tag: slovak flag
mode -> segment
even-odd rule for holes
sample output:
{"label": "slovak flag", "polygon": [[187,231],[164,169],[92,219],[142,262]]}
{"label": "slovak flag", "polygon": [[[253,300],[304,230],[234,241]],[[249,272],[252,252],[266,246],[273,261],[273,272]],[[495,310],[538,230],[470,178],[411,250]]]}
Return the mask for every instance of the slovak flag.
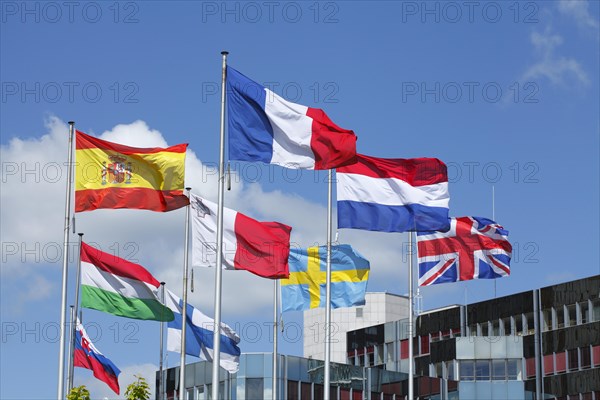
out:
{"label": "slovak flag", "polygon": [[450,228],[448,232],[421,233],[417,234],[419,272],[419,285],[424,286],[441,283],[461,281],[476,279],[493,279],[508,276],[510,272],[510,263],[512,247],[508,240],[508,231],[490,219],[477,217],[450,218]]}
{"label": "slovak flag", "polygon": [[356,158],[356,137],[353,131],[341,128],[331,121],[323,110],[300,105],[287,101],[267,88],[253,81],[231,67],[227,67],[227,77],[226,82],[227,96],[229,144],[229,159],[235,160],[276,164],[286,168],[323,170],[330,169],[354,163]]}
{"label": "slovak flag", "polygon": [[338,228],[349,228],[388,232],[425,231],[447,230],[449,226],[448,218],[449,208],[448,178],[446,165],[436,158],[392,159],[377,158],[358,154],[357,163],[336,169],[337,187]]}
{"label": "slovak flag", "polygon": [[121,371],[107,358],[97,349],[91,341],[79,319],[77,317],[77,322],[75,344],[73,358],[73,366],[92,370],[94,377],[106,383],[115,393],[120,394],[120,390],[119,386],[118,377]]}
{"label": "slovak flag", "polygon": [[[222,268],[227,269],[246,270],[259,276],[274,279],[289,277],[289,266],[288,261],[290,250],[290,241],[291,227],[277,222],[263,222],[252,219],[243,214],[228,208],[223,209],[223,249]],[[190,200],[192,227],[192,266],[211,267],[216,265],[217,213],[218,209],[217,204],[190,193]]]}

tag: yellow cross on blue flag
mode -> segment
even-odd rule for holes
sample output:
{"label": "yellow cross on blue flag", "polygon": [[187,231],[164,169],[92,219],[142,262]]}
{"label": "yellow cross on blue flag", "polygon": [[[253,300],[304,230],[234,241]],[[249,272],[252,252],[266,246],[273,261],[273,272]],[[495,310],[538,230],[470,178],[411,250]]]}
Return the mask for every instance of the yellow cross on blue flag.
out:
{"label": "yellow cross on blue flag", "polygon": [[[282,311],[298,311],[321,307],[325,307],[326,297],[326,271],[327,249],[326,245],[304,249],[290,249],[289,262],[290,279],[281,279]],[[359,306],[365,304],[365,296],[371,263],[349,245],[337,245],[331,247],[331,304],[332,308]]]}

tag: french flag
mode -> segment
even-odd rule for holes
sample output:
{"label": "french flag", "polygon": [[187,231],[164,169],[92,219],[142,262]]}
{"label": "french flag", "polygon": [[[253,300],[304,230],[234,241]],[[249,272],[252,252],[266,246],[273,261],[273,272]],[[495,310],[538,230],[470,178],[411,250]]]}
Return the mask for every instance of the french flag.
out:
{"label": "french flag", "polygon": [[[223,209],[223,268],[228,269],[246,270],[261,277],[275,279],[289,277],[289,266],[288,261],[290,249],[290,236],[292,228],[281,223],[275,222],[263,222],[252,219],[243,214],[228,208]],[[191,193],[190,198],[192,229],[192,265],[206,267],[216,266],[216,239],[218,206],[214,203],[195,195]]]}
{"label": "french flag", "polygon": [[331,121],[323,110],[300,105],[287,101],[267,88],[253,81],[231,67],[227,67],[227,77],[226,81],[227,97],[229,144],[229,159],[235,160],[276,164],[287,168],[325,170],[351,164],[356,161],[356,137],[353,131],[341,128]]}
{"label": "french flag", "polygon": [[358,155],[357,163],[337,169],[337,194],[338,228],[350,228],[374,231],[393,232],[449,230],[449,199],[447,169],[444,163],[434,158],[396,159],[387,159]]}
{"label": "french flag", "polygon": [[119,386],[118,377],[121,371],[107,358],[97,349],[91,341],[79,319],[77,319],[76,337],[73,358],[74,356],[73,365],[92,370],[94,377],[106,383],[115,393],[120,394],[120,390]]}

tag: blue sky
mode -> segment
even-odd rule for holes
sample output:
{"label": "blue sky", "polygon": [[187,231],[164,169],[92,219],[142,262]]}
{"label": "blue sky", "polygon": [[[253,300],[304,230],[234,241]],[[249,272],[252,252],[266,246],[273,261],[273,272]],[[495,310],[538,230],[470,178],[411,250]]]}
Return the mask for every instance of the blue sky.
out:
{"label": "blue sky", "polygon": [[[2,325],[0,398],[5,399],[45,399],[55,397],[58,356],[56,325],[59,319],[62,236],[66,174],[66,121],[75,120],[77,129],[113,141],[144,147],[189,143],[186,182],[197,193],[216,201],[215,163],[218,159],[220,51],[228,49],[230,65],[290,100],[325,110],[338,125],[356,131],[360,153],[383,157],[438,157],[448,165],[450,182],[450,212],[452,216],[474,215],[492,218],[492,187],[495,191],[495,219],[509,230],[514,251],[511,276],[496,282],[498,296],[600,273],[599,244],[599,4],[586,1],[477,2],[470,7],[463,2],[136,2],[0,2],[1,144],[2,171],[1,212],[2,256],[0,306]],[[233,189],[226,193],[226,204],[259,219],[281,221],[294,227],[292,240],[302,246],[325,242],[326,190],[325,172],[295,172],[265,165],[234,163]],[[168,214],[123,210],[101,210],[77,215],[77,230],[104,250],[141,263],[179,295],[183,254],[183,209]],[[158,364],[158,325],[84,310],[84,320],[97,347],[123,371],[121,386],[123,390],[135,372],[151,379]],[[242,351],[269,351],[272,283],[246,273],[224,271],[222,319],[240,332]],[[406,235],[341,230],[338,240],[351,244],[373,262],[369,291],[407,292],[405,252]],[[495,290],[493,281],[477,281],[422,289],[424,308],[491,298]],[[208,315],[213,315],[213,269],[196,269],[192,303]],[[302,354],[301,313],[285,314],[288,329],[281,343],[283,353]],[[114,397],[104,384],[93,379],[89,371],[78,369],[74,383],[88,385],[94,398]],[[168,366],[178,365],[178,354],[168,354]],[[31,376],[38,381],[34,388],[26,384]]]}

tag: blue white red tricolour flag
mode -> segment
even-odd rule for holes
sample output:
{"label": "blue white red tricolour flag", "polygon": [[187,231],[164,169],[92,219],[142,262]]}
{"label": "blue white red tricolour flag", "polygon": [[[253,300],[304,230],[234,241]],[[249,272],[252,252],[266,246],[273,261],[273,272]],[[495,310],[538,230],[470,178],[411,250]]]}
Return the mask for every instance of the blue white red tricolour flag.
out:
{"label": "blue white red tricolour flag", "polygon": [[119,394],[120,390],[118,380],[118,376],[121,371],[93,345],[83,326],[77,317],[77,322],[73,364],[76,367],[80,367],[92,370],[94,377],[106,383],[115,393]]}
{"label": "blue white red tricolour flag", "polygon": [[[212,362],[213,356],[214,320],[205,315],[187,303],[186,312],[186,333],[185,354],[191,355]],[[241,351],[237,345],[240,341],[240,338],[236,332],[226,324],[221,323],[220,330],[220,366],[231,373],[237,372],[239,368],[239,358]],[[182,300],[167,289],[165,299],[165,305],[173,311],[175,319],[168,324],[167,350],[181,353],[182,316],[183,304]]]}
{"label": "blue white red tricolour flag", "polygon": [[438,159],[432,158],[398,159],[387,159],[358,155],[356,164],[343,167],[337,169],[337,194],[338,228],[349,228],[389,232],[448,230],[449,226],[448,216],[449,208],[448,178],[446,165]]}
{"label": "blue white red tricolour flag", "polygon": [[227,67],[227,78],[226,83],[227,95],[229,144],[229,156],[230,160],[251,161],[260,161],[266,163],[279,165],[287,168],[324,170],[354,163],[356,158],[356,137],[353,131],[341,128],[331,121],[321,109],[312,108],[287,101],[267,88],[253,81],[231,67]]}
{"label": "blue white red tricolour flag", "polygon": [[490,219],[475,217],[450,218],[450,230],[446,232],[424,233],[417,233],[419,273],[419,285],[424,286],[441,283],[461,281],[476,279],[493,279],[510,275],[510,263],[512,247],[508,240],[508,231]]}

